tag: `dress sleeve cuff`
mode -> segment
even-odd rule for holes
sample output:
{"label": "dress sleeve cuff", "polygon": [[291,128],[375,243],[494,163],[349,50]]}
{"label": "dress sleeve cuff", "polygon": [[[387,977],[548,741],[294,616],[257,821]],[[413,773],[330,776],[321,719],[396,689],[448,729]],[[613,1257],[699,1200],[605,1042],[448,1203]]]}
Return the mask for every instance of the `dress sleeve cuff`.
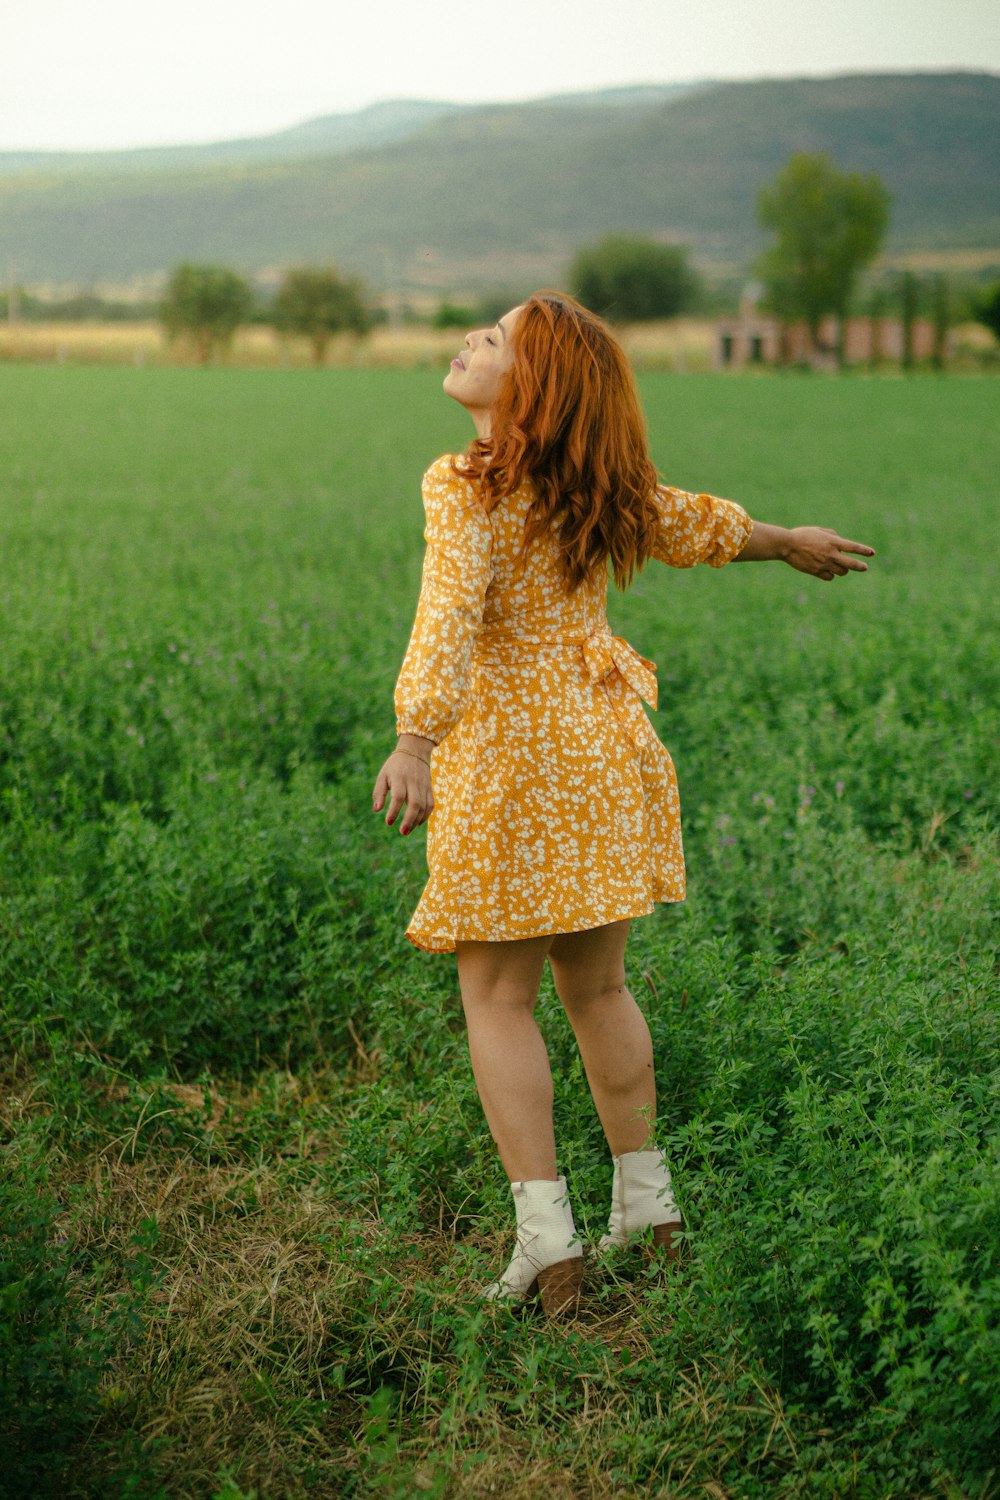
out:
{"label": "dress sleeve cuff", "polygon": [[439,732],[433,731],[426,725],[422,725],[417,721],[413,721],[402,718],[396,718],[396,731],[397,737],[406,734],[430,740],[436,747],[442,737]]}
{"label": "dress sleeve cuff", "polygon": [[725,507],[730,524],[724,528],[711,555],[706,560],[711,567],[722,567],[736,558],[746,545],[752,533],[754,524],[753,519],[743,507],[734,501],[720,500],[715,503]]}

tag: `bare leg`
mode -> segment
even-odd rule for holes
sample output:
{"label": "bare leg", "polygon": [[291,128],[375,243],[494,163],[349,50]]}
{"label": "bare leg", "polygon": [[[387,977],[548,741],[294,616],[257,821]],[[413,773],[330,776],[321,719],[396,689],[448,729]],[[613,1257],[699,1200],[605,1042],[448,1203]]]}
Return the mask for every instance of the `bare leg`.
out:
{"label": "bare leg", "polygon": [[625,984],[624,951],[630,924],[629,920],[582,932],[553,937],[548,955],[557,991],[577,1038],[593,1098],[613,1156],[641,1150],[651,1146],[656,1107],[653,1055],[649,1030],[645,1018]]}
{"label": "bare leg", "polygon": [[533,1015],[550,936],[507,942],[462,942],[457,945],[458,971],[474,1076],[486,1119],[508,1176],[513,1181],[556,1180],[557,1172],[553,1122],[553,1085],[546,1048]]}

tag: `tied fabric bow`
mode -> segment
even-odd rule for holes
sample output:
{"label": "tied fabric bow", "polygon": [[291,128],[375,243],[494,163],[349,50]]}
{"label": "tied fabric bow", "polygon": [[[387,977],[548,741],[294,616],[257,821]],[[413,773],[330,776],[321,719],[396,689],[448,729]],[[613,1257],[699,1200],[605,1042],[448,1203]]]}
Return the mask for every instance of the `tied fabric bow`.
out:
{"label": "tied fabric bow", "polygon": [[[616,713],[637,750],[641,753],[654,737],[653,728],[639,700],[645,700],[655,710],[658,696],[655,664],[642,656],[622,637],[615,636],[606,628],[594,632],[583,641],[582,648],[585,663],[591,682],[603,683]],[[605,682],[616,669],[619,677]]]}
{"label": "tied fabric bow", "polygon": [[582,650],[591,682],[602,682],[615,668],[634,691],[655,710],[657,706],[658,691],[655,664],[642,656],[622,637],[612,635],[609,629],[594,631],[582,643]]}

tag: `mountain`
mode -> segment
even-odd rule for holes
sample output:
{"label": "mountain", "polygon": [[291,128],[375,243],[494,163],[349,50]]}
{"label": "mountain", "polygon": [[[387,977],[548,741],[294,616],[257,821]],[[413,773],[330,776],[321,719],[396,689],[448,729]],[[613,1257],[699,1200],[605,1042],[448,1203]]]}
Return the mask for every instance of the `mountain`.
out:
{"label": "mountain", "polygon": [[295,262],[334,261],[372,284],[442,290],[524,286],[563,278],[574,248],[608,232],[646,233],[686,243],[703,263],[745,264],[763,242],[755,220],[756,193],[795,150],[826,151],[840,167],[878,174],[892,192],[890,250],[1000,247],[1000,76],[955,72],[747,82],[564,96],[522,104],[465,106],[395,104],[363,112],[368,118],[333,116],[260,141],[172,150],[209,153],[177,161],[154,151],[8,169],[0,178],[0,265],[13,258],[21,281],[105,284],[160,273],[181,259],[220,261],[256,275]]}
{"label": "mountain", "polygon": [[[481,107],[453,102],[400,99],[378,102],[355,112],[332,114],[312,119],[269,135],[204,143],[83,152],[57,151],[0,151],[0,179],[12,175],[117,174],[283,161],[348,152],[406,139],[436,119]],[[688,83],[620,87],[566,96],[557,94],[542,102],[557,103],[570,98],[576,103],[608,108],[656,103],[706,85]]]}
{"label": "mountain", "polygon": [[382,102],[352,113],[333,114],[313,119],[270,135],[196,144],[84,152],[36,151],[0,152],[0,178],[16,175],[122,174],[260,163],[277,160],[286,161],[377,146],[411,136],[434,119],[471,107],[436,101],[395,100]]}

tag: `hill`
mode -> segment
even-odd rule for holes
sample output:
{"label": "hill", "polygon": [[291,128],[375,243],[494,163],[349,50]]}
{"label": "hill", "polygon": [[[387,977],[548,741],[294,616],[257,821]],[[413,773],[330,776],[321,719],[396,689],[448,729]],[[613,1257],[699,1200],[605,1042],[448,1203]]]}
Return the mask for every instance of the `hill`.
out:
{"label": "hill", "polygon": [[795,150],[824,150],[842,167],[879,173],[892,193],[891,249],[1000,247],[1000,77],[988,73],[872,75],[717,84],[677,92],[626,90],[619,96],[565,96],[526,104],[447,108],[422,119],[411,113],[397,123],[397,137],[347,147],[342,116],[338,149],[331,149],[321,121],[283,134],[223,162],[209,148],[173,148],[207,152],[183,165],[145,153],[120,153],[118,161],[48,163],[44,170],[11,169],[0,178],[0,258],[15,260],[22,281],[105,283],[155,275],[182,258],[224,261],[256,275],[302,260],[332,260],[380,285],[455,289],[500,284],[513,287],[561,278],[574,247],[607,231],[643,232],[688,243],[702,262],[744,264],[762,242],[755,221],[755,193]]}
{"label": "hill", "polygon": [[85,152],[35,151],[0,152],[0,178],[15,175],[140,173],[163,170],[200,168],[293,159],[360,149],[406,138],[436,118],[461,110],[464,106],[438,101],[393,100],[381,102],[359,111],[320,117],[266,136],[194,144]]}
{"label": "hill", "polygon": [[[0,179],[12,175],[135,174],[164,170],[189,169],[283,161],[361,150],[408,138],[436,119],[473,110],[479,106],[440,101],[398,99],[383,101],[354,112],[324,115],[266,136],[192,144],[83,152],[53,151],[0,151]],[[619,87],[570,95],[574,103],[610,108],[658,103],[706,85],[686,83]],[[544,102],[558,103],[567,97],[556,95]]]}

